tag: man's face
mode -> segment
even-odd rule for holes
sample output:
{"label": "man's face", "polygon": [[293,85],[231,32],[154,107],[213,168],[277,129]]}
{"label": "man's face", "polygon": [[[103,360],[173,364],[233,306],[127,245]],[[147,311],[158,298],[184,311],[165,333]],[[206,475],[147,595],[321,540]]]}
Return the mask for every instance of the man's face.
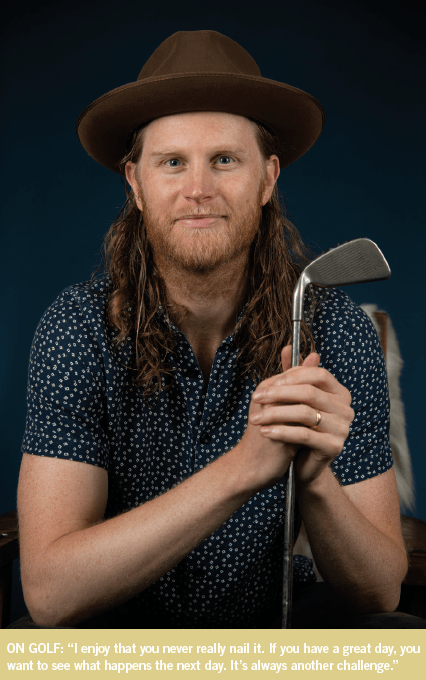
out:
{"label": "man's face", "polygon": [[248,252],[259,225],[262,207],[269,199],[279,172],[279,164],[276,155],[265,161],[262,156],[256,139],[254,125],[246,118],[228,113],[199,112],[174,115],[156,119],[144,131],[143,151],[137,164],[127,163],[126,176],[134,191],[138,207],[142,211],[148,238],[158,263],[194,272],[208,272]]}

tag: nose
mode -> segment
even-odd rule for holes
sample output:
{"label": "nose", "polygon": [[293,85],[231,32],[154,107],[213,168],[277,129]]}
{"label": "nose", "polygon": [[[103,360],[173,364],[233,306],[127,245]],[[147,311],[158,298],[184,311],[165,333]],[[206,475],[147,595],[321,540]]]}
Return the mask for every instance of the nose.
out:
{"label": "nose", "polygon": [[202,203],[213,198],[216,194],[215,184],[209,167],[202,163],[197,163],[190,167],[185,174],[185,180],[183,190],[183,195],[187,200],[196,202],[197,203]]}

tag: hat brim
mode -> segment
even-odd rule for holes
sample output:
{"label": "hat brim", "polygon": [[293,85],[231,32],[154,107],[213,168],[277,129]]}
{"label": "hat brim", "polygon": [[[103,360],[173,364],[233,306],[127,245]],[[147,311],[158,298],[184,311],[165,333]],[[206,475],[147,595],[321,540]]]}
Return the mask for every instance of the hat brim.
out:
{"label": "hat brim", "polygon": [[323,129],[325,117],[321,104],[309,94],[291,86],[261,77],[226,73],[190,73],[154,77],[128,84],[111,91],[96,100],[82,112],[77,122],[77,133],[81,143],[90,156],[107,168],[119,173],[119,165],[126,152],[126,142],[131,131],[143,123],[163,116],[194,111],[214,111],[231,113],[255,119],[274,130],[281,143],[279,158],[281,167],[285,167],[299,158],[313,145]]}

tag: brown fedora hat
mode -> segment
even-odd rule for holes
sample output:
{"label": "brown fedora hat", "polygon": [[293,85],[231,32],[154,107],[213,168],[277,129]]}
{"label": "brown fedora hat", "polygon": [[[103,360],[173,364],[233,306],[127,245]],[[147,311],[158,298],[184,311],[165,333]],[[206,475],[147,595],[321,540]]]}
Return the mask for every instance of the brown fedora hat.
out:
{"label": "brown fedora hat", "polygon": [[228,112],[257,120],[275,132],[281,142],[280,161],[282,167],[289,165],[309,149],[321,133],[324,123],[324,110],[316,99],[300,89],[262,77],[256,63],[244,48],[231,39],[215,31],[203,30],[177,32],[165,40],[154,52],[145,64],[136,81],[114,89],[96,100],[83,111],[77,122],[77,133],[81,143],[90,156],[107,168],[119,173],[119,164],[126,152],[126,144],[130,133],[141,124],[163,116],[187,112],[204,111]]}

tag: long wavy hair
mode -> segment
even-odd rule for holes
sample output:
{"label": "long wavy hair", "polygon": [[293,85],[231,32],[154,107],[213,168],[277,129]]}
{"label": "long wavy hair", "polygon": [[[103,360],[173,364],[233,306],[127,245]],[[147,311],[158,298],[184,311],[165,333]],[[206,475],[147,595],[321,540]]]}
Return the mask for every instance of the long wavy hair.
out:
{"label": "long wavy hair", "polygon": [[[156,266],[143,222],[143,216],[137,206],[133,192],[126,186],[127,199],[122,209],[106,235],[104,245],[105,267],[109,274],[111,287],[107,308],[108,323],[117,330],[115,342],[118,346],[130,336],[135,344],[134,366],[136,385],[143,387],[145,398],[168,384],[173,373],[167,362],[167,354],[175,350],[176,337],[170,325],[171,310],[167,300],[165,284]],[[241,377],[248,373],[256,383],[281,371],[280,353],[283,347],[291,342],[291,316],[292,294],[301,270],[311,258],[297,230],[285,215],[285,208],[281,207],[277,186],[262,211],[260,225],[250,250],[249,275],[246,288],[245,311],[234,331],[234,340],[239,350],[237,364]],[[252,121],[261,153],[266,160],[280,149],[280,143],[274,134],[256,121]],[[136,164],[141,156],[145,125],[134,131],[129,139],[127,152],[120,165],[123,178],[126,162],[131,161]],[[305,356],[313,345],[312,335],[306,324],[302,324],[301,354]],[[166,313],[168,324],[158,312],[160,305]]]}

